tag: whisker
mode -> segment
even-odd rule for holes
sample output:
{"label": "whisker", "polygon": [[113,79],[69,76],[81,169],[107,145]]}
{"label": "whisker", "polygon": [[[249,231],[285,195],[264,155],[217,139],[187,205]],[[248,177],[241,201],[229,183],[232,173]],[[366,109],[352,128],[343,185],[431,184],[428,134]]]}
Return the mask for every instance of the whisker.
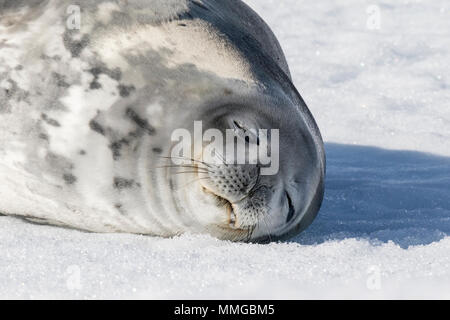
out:
{"label": "whisker", "polygon": [[225,157],[221,154],[220,153],[220,152],[216,150],[215,152],[216,154],[219,158],[219,160],[221,160],[224,165],[228,167],[228,165],[225,160]]}
{"label": "whisker", "polygon": [[[182,169],[188,170],[192,170],[192,173],[198,173],[205,174],[209,174],[210,172],[208,169],[204,168],[197,167],[183,166],[174,166],[172,167],[166,167],[169,168],[177,168],[181,170]],[[178,172],[174,172],[171,174],[175,174],[179,173],[179,171]],[[156,168],[159,169],[164,169],[162,168]]]}
{"label": "whisker", "polygon": [[187,183],[186,184],[186,185],[180,187],[178,190],[185,188],[191,184],[198,181],[202,180],[206,180],[211,178],[210,177],[207,177],[203,178],[198,178]]}
{"label": "whisker", "polygon": [[192,158],[182,157],[172,157],[162,156],[158,156],[165,159],[172,159],[187,160],[192,162],[196,162],[204,165],[209,167],[211,166],[207,163],[203,161],[197,160]]}
{"label": "whisker", "polygon": [[169,174],[176,175],[184,173],[190,173],[194,174],[196,173],[202,175],[209,175],[210,172],[205,170],[200,169],[200,170],[197,168],[179,168],[181,169],[179,170],[184,169],[189,171],[180,171],[172,172]]}
{"label": "whisker", "polygon": [[190,168],[195,169],[200,168],[198,169],[208,170],[207,168],[201,167],[194,165],[166,165],[168,166],[164,166],[154,167],[158,169],[171,168]]}
{"label": "whisker", "polygon": [[252,226],[248,228],[247,231],[246,242],[249,243],[252,235],[254,231],[256,226]]}
{"label": "whisker", "polygon": [[[174,175],[183,174],[191,174],[200,173],[197,171],[185,171],[181,172],[177,172],[173,173]],[[206,172],[199,172],[202,173],[208,173]]]}

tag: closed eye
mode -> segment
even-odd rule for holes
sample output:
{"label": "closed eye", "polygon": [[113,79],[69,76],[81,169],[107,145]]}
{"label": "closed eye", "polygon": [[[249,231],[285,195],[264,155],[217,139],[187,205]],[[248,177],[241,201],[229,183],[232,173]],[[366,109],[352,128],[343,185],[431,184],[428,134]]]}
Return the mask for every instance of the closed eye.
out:
{"label": "closed eye", "polygon": [[286,223],[289,223],[292,219],[293,218],[295,213],[295,209],[293,205],[292,200],[288,192],[286,192],[286,195],[288,203],[289,209],[286,221]]}
{"label": "closed eye", "polygon": [[233,122],[234,126],[242,131],[245,135],[245,141],[246,143],[250,143],[250,139],[249,132],[250,130],[250,135],[252,135],[253,141],[254,139],[256,143],[259,147],[260,143],[260,139],[257,132],[256,133],[256,129],[254,129],[254,133],[256,134],[253,138],[253,132],[237,121],[234,120]]}

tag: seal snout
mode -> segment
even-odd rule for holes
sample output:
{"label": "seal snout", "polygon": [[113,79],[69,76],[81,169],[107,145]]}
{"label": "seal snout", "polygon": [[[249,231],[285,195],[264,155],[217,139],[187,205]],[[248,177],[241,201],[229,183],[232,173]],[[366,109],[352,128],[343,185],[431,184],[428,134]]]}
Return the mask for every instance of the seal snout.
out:
{"label": "seal snout", "polygon": [[258,169],[254,166],[224,165],[222,166],[212,166],[205,177],[204,187],[205,187],[213,192],[217,195],[233,203],[241,201],[256,184],[258,177]]}
{"label": "seal snout", "polygon": [[266,205],[267,202],[265,189],[258,186],[259,173],[259,169],[257,165],[235,165],[226,164],[218,166],[211,166],[207,173],[199,173],[200,179],[204,191],[217,197],[217,205],[225,208],[229,219],[230,227],[243,229],[255,227],[262,215],[267,214]]}

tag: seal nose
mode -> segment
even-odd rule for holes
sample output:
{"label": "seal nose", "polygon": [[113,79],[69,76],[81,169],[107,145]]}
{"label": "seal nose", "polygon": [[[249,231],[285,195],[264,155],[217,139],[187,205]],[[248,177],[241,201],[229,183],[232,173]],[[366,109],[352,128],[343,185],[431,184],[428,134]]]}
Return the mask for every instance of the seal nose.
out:
{"label": "seal nose", "polygon": [[208,170],[207,176],[202,176],[202,184],[210,191],[232,203],[237,203],[247,196],[250,191],[254,188],[258,179],[258,169],[256,165],[230,165],[225,164],[223,165],[210,166]]}

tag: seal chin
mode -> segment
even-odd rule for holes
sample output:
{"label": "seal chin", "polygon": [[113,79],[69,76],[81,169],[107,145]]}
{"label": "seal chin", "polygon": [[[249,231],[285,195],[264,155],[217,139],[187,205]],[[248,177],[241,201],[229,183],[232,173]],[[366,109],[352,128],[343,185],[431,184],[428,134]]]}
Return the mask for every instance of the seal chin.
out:
{"label": "seal chin", "polygon": [[233,203],[210,190],[206,187],[202,185],[202,189],[205,194],[208,195],[212,196],[216,201],[219,208],[224,208],[226,215],[228,219],[226,224],[223,226],[227,226],[232,229],[240,229],[237,223],[236,214]]}
{"label": "seal chin", "polygon": [[[201,189],[206,197],[215,203],[216,208],[220,211],[221,221],[217,226],[223,232],[217,236],[222,239],[236,239],[236,236],[246,235],[239,240],[252,241],[258,238],[257,242],[271,240],[271,235],[277,233],[282,233],[288,226],[290,221],[286,221],[284,212],[291,208],[277,205],[278,200],[272,201],[279,197],[270,192],[270,188],[264,185],[254,184],[251,188],[239,190],[246,190],[238,196],[228,194],[224,195],[223,189],[217,187],[213,188],[207,182],[212,180],[199,178]],[[236,182],[240,178],[227,178],[223,176],[222,185],[226,185],[230,181]],[[199,177],[204,177],[204,174],[199,173]]]}

